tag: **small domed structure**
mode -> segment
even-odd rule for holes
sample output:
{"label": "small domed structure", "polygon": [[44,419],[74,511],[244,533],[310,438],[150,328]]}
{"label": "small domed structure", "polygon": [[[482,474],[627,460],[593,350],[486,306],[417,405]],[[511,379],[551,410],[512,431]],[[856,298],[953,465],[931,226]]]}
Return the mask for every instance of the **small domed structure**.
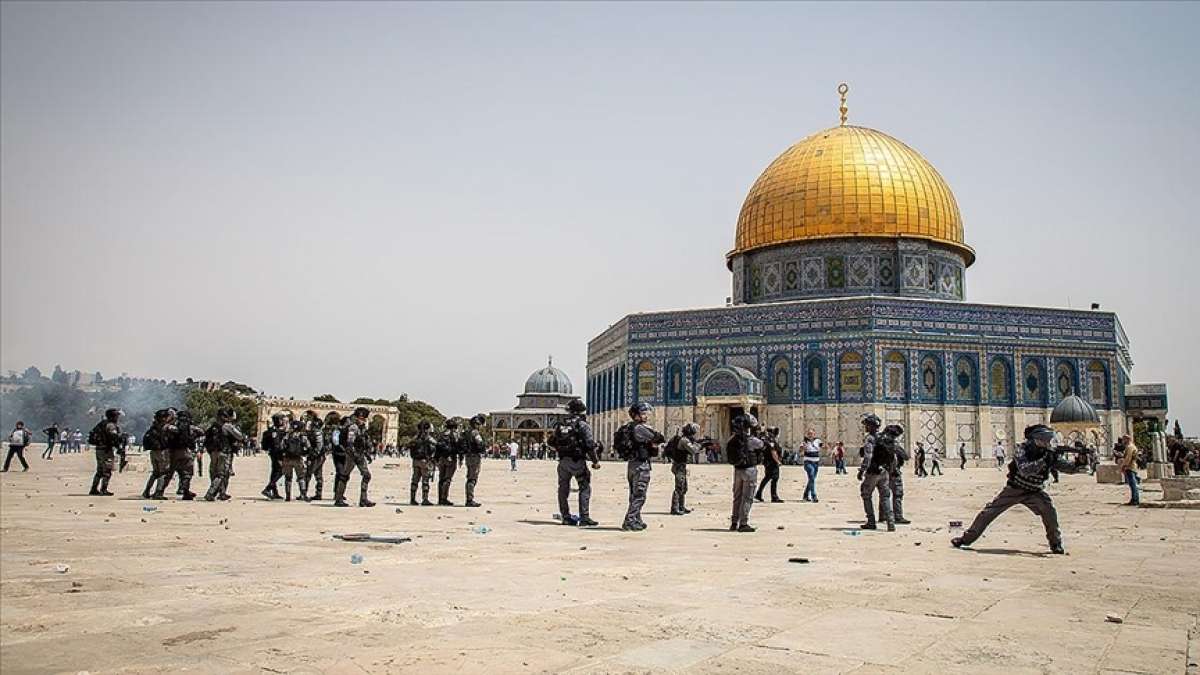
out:
{"label": "small domed structure", "polygon": [[1094,407],[1084,399],[1076,395],[1069,395],[1056,405],[1052,412],[1050,421],[1051,425],[1073,425],[1096,426],[1100,424],[1100,417]]}
{"label": "small domed structure", "polygon": [[527,379],[524,390],[524,394],[558,394],[571,395],[573,391],[572,383],[565,373],[552,365],[552,358],[547,366],[536,371]]}

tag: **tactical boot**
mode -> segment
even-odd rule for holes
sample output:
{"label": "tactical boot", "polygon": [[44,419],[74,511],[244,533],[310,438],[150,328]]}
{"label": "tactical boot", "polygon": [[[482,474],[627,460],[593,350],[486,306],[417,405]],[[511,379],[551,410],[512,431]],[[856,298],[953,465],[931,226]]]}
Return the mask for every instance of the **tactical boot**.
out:
{"label": "tactical boot", "polygon": [[435,505],[430,501],[427,499],[429,498],[424,498],[420,504],[422,506],[428,506]]}
{"label": "tactical boot", "polygon": [[467,507],[480,507],[483,505],[480,503],[476,502],[472,500],[470,500],[465,503],[466,508]]}
{"label": "tactical boot", "polygon": [[168,500],[162,492],[157,492],[149,498],[155,500]]}
{"label": "tactical boot", "polygon": [[338,507],[349,507],[349,504],[343,499],[335,499],[333,506]]}
{"label": "tactical boot", "polygon": [[[777,496],[773,496],[771,500],[772,503],[784,503],[784,500],[783,500]],[[810,500],[814,503],[818,501],[814,498],[814,499]]]}
{"label": "tactical boot", "polygon": [[1063,555],[1066,553],[1064,548],[1061,543],[1054,543],[1050,545],[1050,550],[1052,554],[1056,554]]}
{"label": "tactical boot", "polygon": [[189,491],[182,495],[181,499],[186,501],[190,501],[195,499],[197,494]]}
{"label": "tactical boot", "polygon": [[962,537],[953,537],[951,541],[952,546],[956,548],[962,548],[966,543]]}
{"label": "tactical boot", "polygon": [[887,528],[886,528],[888,532],[895,532],[895,523],[890,521],[888,522],[887,523]]}
{"label": "tactical boot", "polygon": [[578,521],[578,527],[590,527],[597,526],[599,523],[589,517],[580,517]]}
{"label": "tactical boot", "polygon": [[756,528],[748,524],[743,524],[738,527],[737,531],[742,533],[755,532]]}
{"label": "tactical boot", "polygon": [[100,490],[100,494],[104,496],[112,496],[115,494],[108,490],[109,479],[106,477],[101,480]]}
{"label": "tactical boot", "polygon": [[231,500],[231,496],[225,493],[223,493],[217,498],[222,501],[227,501]]}
{"label": "tactical boot", "polygon": [[736,522],[732,522],[729,528],[729,531],[733,532],[737,532],[738,526]]}
{"label": "tactical boot", "polygon": [[877,528],[875,521],[872,520],[865,523],[860,526],[860,529],[869,530],[876,530]]}
{"label": "tactical boot", "polygon": [[364,497],[360,498],[359,507],[373,507],[376,505],[375,502],[371,501]]}
{"label": "tactical boot", "polygon": [[318,487],[315,492],[312,498],[312,501],[318,501],[322,500],[322,488]]}
{"label": "tactical boot", "polygon": [[455,506],[454,502],[451,501],[447,499],[445,500],[440,500],[438,503],[439,506]]}
{"label": "tactical boot", "polygon": [[216,498],[212,495],[207,493],[204,497],[205,501],[211,502],[215,501]]}
{"label": "tactical boot", "polygon": [[260,493],[265,497],[270,500],[275,498],[272,494],[269,487],[265,487]]}
{"label": "tactical boot", "polygon": [[897,517],[894,522],[899,525],[907,525],[912,522],[902,517]]}

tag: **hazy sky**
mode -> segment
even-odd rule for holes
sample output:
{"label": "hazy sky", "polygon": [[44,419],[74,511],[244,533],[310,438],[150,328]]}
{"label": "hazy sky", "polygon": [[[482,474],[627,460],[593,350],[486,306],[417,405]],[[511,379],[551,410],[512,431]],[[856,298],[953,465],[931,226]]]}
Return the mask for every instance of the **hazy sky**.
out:
{"label": "hazy sky", "polygon": [[417,396],[458,415],[511,406],[527,375],[553,354],[582,392],[587,341],[628,312],[722,304],[730,289],[722,257],[732,246],[738,210],[755,177],[790,143],[837,122],[836,84],[850,82],[850,122],[881,129],[916,148],[939,169],[955,193],[978,261],[968,272],[968,300],[1080,308],[1095,300],[1118,313],[1133,343],[1134,380],[1169,383],[1173,409],[1193,435],[1200,430],[1196,287],[1200,130],[1200,4],[1169,4],[515,4],[3,3],[0,26],[0,240],[2,244],[2,369],[54,366],[172,378],[235,379],[280,395]]}

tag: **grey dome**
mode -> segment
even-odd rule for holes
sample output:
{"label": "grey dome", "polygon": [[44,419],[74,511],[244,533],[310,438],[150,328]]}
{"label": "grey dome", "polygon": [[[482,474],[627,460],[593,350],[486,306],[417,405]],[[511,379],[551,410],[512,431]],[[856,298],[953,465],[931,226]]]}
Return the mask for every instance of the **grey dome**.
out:
{"label": "grey dome", "polygon": [[560,394],[571,395],[573,391],[572,383],[564,372],[548,364],[547,366],[535,372],[527,379],[524,390],[524,394]]}
{"label": "grey dome", "polygon": [[1051,424],[1100,424],[1100,419],[1098,413],[1092,405],[1077,395],[1069,395],[1056,405],[1051,414]]}

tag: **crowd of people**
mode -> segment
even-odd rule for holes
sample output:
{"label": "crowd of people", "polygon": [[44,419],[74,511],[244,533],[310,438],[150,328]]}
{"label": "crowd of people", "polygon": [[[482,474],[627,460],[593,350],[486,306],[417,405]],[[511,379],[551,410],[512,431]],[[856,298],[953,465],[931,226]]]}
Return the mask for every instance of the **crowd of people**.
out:
{"label": "crowd of people", "polygon": [[[437,431],[427,419],[418,423],[415,437],[402,447],[382,446],[370,435],[367,409],[360,407],[343,419],[336,411],[323,417],[310,410],[295,420],[290,413],[275,414],[260,439],[250,439],[238,428],[235,410],[225,407],[208,427],[196,426],[189,411],[170,408],[157,411],[141,442],[150,459],[150,471],[141,497],[161,501],[174,478],[179,480],[176,492],[184,501],[197,498],[190,485],[196,472],[203,474],[203,455],[208,456],[210,482],[205,501],[227,500],[234,457],[249,451],[266,453],[270,475],[260,494],[271,500],[317,501],[323,498],[326,456],[333,462],[333,505],[347,508],[346,490],[354,471],[360,474],[358,507],[369,507],[370,462],[378,451],[411,458],[410,505],[453,506],[451,491],[456,470],[465,467],[465,507],[480,507],[475,495],[483,458],[508,459],[514,472],[521,457],[557,460],[557,493],[561,524],[588,527],[599,524],[590,517],[591,471],[600,469],[605,447],[595,441],[581,400],[568,403],[568,415],[554,426],[545,442],[530,449],[514,442],[485,444],[481,431],[487,419],[479,414],[463,422],[451,417]],[[732,421],[732,436],[724,445],[700,435],[699,425],[687,423],[669,440],[649,423],[652,410],[646,403],[635,403],[629,410],[630,421],[615,431],[611,453],[626,463],[628,505],[621,528],[640,532],[647,527],[642,515],[655,457],[670,463],[674,480],[669,514],[687,516],[688,466],[703,456],[712,463],[722,457],[733,469],[729,530],[754,533],[749,517],[755,501],[785,502],[778,493],[781,466],[792,462],[802,464],[807,478],[802,500],[817,503],[817,475],[827,453],[838,475],[847,473],[845,446],[839,441],[828,454],[814,430],[808,429],[799,448],[792,452],[781,447],[778,427],[762,426],[753,414],[737,415]],[[1008,471],[1005,488],[985,506],[968,529],[952,541],[955,547],[968,546],[980,537],[994,518],[1013,506],[1023,504],[1042,519],[1052,553],[1064,552],[1053,502],[1043,486],[1060,473],[1095,471],[1096,453],[1078,443],[1075,447],[1054,446],[1055,430],[1040,424],[1025,428],[1024,441],[1013,448],[1010,460],[1001,441],[993,449],[998,467]],[[868,413],[861,421],[864,437],[857,474],[865,516],[861,529],[895,531],[897,525],[909,524],[904,507],[904,465],[912,461],[916,477],[941,475],[942,453],[918,440],[911,454],[902,442],[903,428]],[[110,408],[82,442],[95,448],[96,467],[89,495],[111,496],[110,481],[119,460],[123,467],[130,438],[120,427],[122,411]],[[1115,456],[1130,491],[1130,505],[1140,504],[1138,469],[1144,464],[1144,453],[1125,435],[1115,447]],[[28,471],[24,453],[34,435],[19,421],[11,433],[4,471],[16,457]],[[61,440],[65,432],[55,425],[45,430],[48,440]],[[569,498],[573,481],[578,489],[577,513],[572,514]],[[960,468],[966,468],[966,444],[959,446]],[[1175,457],[1186,465],[1196,460],[1194,454]],[[436,502],[429,500],[434,484]],[[50,459],[52,443],[43,456]]]}

